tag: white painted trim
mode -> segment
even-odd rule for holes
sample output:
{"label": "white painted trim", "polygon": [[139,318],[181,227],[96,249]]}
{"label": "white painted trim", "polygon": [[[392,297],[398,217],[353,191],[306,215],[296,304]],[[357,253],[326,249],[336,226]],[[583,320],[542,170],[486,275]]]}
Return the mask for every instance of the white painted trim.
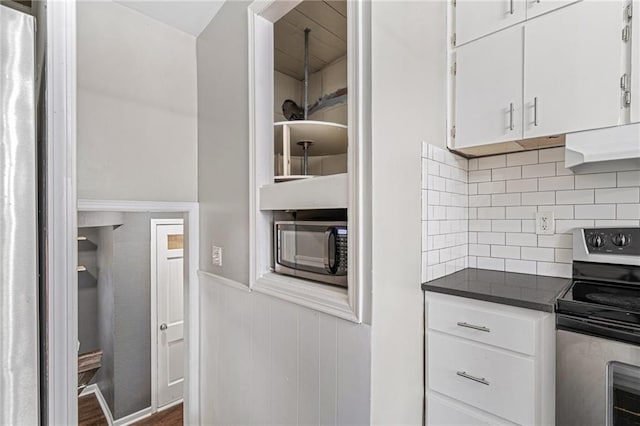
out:
{"label": "white painted trim", "polygon": [[47,3],[47,50],[46,54],[47,114],[47,257],[46,283],[48,296],[46,301],[48,314],[47,345],[47,371],[39,374],[47,374],[48,380],[46,393],[41,396],[47,399],[47,413],[41,413],[44,424],[61,425],[77,424],[77,349],[78,331],[77,312],[76,179],[76,1],[56,1]]}
{"label": "white painted trim", "polygon": [[140,420],[150,417],[153,413],[151,407],[148,407],[141,410],[114,421],[113,426],[123,426],[132,424]]}
{"label": "white painted trim", "polygon": [[[200,424],[200,328],[198,263],[199,265],[199,203],[193,202],[123,201],[99,200],[77,200],[78,211],[106,211],[129,212],[172,212],[185,213],[184,225],[186,232],[187,245],[185,247],[184,258],[187,263],[185,270],[185,300],[187,304],[185,310],[185,328],[187,332],[185,339],[185,384],[184,397],[185,424]],[[74,291],[77,295],[77,285]]]}
{"label": "white painted trim", "polygon": [[202,270],[198,270],[198,274],[200,278],[208,279],[213,281],[219,284],[234,288],[241,291],[247,292],[251,292],[250,288],[245,284],[224,277]]}
{"label": "white painted trim", "polygon": [[265,82],[273,82],[272,50],[273,46],[273,23],[297,5],[296,1],[256,0],[248,7],[249,46],[249,62],[250,196],[250,287],[254,290],[320,311],[356,322],[361,322],[365,316],[370,320],[371,247],[370,240],[371,229],[370,162],[371,155],[370,140],[371,115],[370,106],[370,1],[347,2],[348,12],[348,86],[350,91],[348,144],[349,170],[349,285],[346,308],[344,304],[344,294],[324,290],[324,286],[271,273],[269,268],[271,223],[266,214],[260,210],[260,186],[273,182],[273,161],[269,160],[265,147],[272,146],[272,124],[267,131],[264,116],[272,123],[273,111],[273,90],[266,90]]}
{"label": "white painted trim", "polygon": [[106,401],[98,385],[94,383],[89,385],[81,392],[79,396],[84,396],[92,394],[95,394],[96,398],[97,399],[109,426],[113,426],[115,423],[112,414]]}
{"label": "white painted trim", "polygon": [[161,225],[184,225],[184,219],[151,219],[150,224],[150,278],[151,276],[150,287],[150,311],[151,317],[150,322],[151,344],[151,410],[153,414],[158,411],[157,399],[158,385],[157,372],[158,368],[157,349],[157,331],[158,327],[157,320],[157,227]]}

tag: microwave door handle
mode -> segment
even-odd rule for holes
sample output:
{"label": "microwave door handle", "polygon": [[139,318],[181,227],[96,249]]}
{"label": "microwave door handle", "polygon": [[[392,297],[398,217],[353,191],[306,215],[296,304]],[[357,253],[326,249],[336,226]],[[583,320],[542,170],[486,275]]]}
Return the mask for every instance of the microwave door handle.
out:
{"label": "microwave door handle", "polygon": [[[324,246],[324,264],[326,271],[332,274],[336,272],[334,270],[335,266],[335,258],[330,260],[329,253],[330,255],[330,250],[329,246],[331,239],[332,234],[334,234],[335,228],[331,227],[333,228],[329,228],[325,231]],[[333,259],[333,264],[331,263]],[[335,254],[335,249],[334,252]]]}

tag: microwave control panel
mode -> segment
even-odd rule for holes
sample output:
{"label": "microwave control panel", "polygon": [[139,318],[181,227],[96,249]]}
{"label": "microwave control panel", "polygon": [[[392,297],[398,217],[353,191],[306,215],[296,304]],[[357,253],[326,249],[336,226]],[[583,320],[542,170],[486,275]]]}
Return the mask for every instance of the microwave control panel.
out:
{"label": "microwave control panel", "polygon": [[347,228],[338,228],[336,237],[337,253],[337,261],[338,265],[337,274],[342,275],[347,273],[347,268],[348,258],[347,256],[348,248]]}

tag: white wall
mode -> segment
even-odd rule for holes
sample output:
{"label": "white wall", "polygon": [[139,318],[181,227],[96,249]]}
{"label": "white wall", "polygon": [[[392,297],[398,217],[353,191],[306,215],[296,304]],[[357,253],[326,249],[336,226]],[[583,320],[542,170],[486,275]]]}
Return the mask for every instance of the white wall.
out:
{"label": "white wall", "polygon": [[373,195],[373,269],[371,419],[375,424],[421,424],[423,393],[423,334],[420,248],[421,244],[420,157],[422,140],[445,147],[446,68],[445,64],[446,28],[445,2],[376,1],[372,3],[372,33]]}
{"label": "white wall", "polygon": [[192,201],[197,200],[197,100],[195,38],[111,1],[78,1],[77,12],[78,152],[78,197],[90,199]]}
{"label": "white wall", "polygon": [[[225,286],[217,279],[203,275],[201,279],[201,395],[203,424],[368,424],[370,412],[370,327],[342,320],[266,296]],[[198,39],[199,143],[200,261],[201,269],[248,286],[249,271],[249,206],[248,53],[247,2],[227,2]],[[212,243],[223,247],[223,267],[213,267],[210,260]]]}

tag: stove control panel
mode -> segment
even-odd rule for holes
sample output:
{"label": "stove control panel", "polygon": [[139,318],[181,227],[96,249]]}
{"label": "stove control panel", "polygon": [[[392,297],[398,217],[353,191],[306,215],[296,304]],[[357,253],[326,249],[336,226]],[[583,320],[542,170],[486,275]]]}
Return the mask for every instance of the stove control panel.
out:
{"label": "stove control panel", "polygon": [[629,255],[640,255],[640,228],[592,228],[588,229],[584,229],[584,237],[586,244],[589,253]]}

